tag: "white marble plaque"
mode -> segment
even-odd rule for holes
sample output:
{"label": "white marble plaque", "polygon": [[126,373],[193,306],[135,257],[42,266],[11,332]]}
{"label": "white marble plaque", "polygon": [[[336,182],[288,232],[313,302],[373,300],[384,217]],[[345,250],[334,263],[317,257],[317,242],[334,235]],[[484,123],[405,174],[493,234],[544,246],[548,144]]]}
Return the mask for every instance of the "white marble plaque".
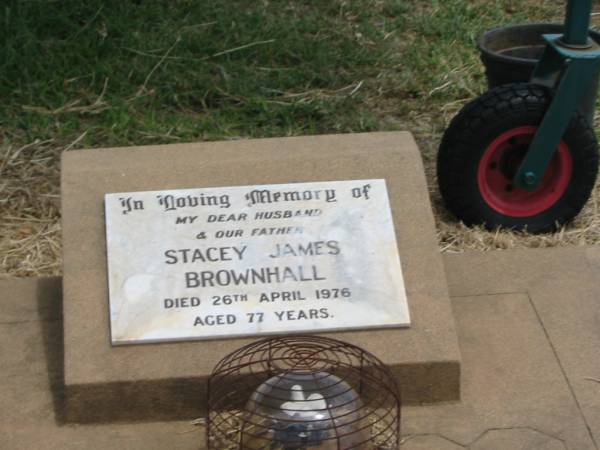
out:
{"label": "white marble plaque", "polygon": [[271,334],[409,326],[410,321],[405,290],[385,181],[379,179],[121,193],[110,193],[105,195],[111,335],[113,345],[183,340],[210,339]]}

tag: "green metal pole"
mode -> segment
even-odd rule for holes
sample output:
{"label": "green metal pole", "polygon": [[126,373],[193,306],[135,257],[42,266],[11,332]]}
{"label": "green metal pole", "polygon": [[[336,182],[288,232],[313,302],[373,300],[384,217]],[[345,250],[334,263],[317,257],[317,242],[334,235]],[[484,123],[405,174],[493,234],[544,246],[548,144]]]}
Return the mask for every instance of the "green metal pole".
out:
{"label": "green metal pole", "polygon": [[588,88],[600,61],[577,59],[571,62],[564,73],[555,95],[515,176],[514,180],[517,186],[530,191],[535,190],[539,185],[560,141],[568,126],[570,121],[582,98]]}
{"label": "green metal pole", "polygon": [[563,42],[568,45],[579,46],[585,46],[589,43],[588,38],[588,34],[592,9],[592,0],[568,0],[565,24],[565,33],[563,38]]}

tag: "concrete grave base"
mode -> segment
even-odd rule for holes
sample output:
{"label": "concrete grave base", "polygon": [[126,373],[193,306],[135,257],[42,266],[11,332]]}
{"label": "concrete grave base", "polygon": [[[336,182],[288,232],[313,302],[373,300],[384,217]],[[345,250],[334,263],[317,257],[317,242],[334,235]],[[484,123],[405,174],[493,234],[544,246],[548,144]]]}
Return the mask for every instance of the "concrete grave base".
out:
{"label": "concrete grave base", "polygon": [[67,413],[70,420],[82,422],[102,422],[118,420],[158,420],[188,417],[204,413],[205,382],[213,367],[222,357],[253,339],[237,339],[112,347],[109,338],[106,246],[103,202],[105,193],[153,190],[360,179],[386,179],[412,321],[410,328],[336,332],[333,336],[360,346],[377,355],[397,374],[405,403],[426,403],[457,400],[460,396],[460,356],[442,261],[436,245],[434,222],[419,152],[410,133],[401,132],[303,137],[75,151],[64,153],[62,169],[62,202],[64,269],[65,381],[67,388]]}
{"label": "concrete grave base", "polygon": [[[597,299],[600,291],[600,248],[570,248],[566,249],[472,253],[444,256],[462,355],[462,402],[450,404],[404,407],[402,413],[403,450],[598,450],[600,441],[600,305]],[[185,420],[129,424],[75,425],[68,423],[64,404],[65,392],[62,365],[62,330],[60,278],[0,281],[0,339],[3,344],[0,392],[0,434],[3,448],[14,450],[47,449],[177,449],[196,450],[204,448],[204,430],[189,423],[198,417],[190,413]],[[125,399],[117,409],[126,411],[129,403]]]}

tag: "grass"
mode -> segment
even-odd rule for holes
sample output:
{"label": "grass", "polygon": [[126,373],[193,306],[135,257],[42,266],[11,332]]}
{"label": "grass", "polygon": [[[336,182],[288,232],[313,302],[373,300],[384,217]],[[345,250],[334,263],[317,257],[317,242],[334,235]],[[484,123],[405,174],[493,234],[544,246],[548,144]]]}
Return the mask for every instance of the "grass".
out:
{"label": "grass", "polygon": [[177,140],[220,139],[239,136],[251,137],[332,131],[359,131],[375,128],[359,104],[347,95],[357,83],[356,75],[369,76],[386,51],[376,45],[384,31],[382,27],[371,26],[376,12],[359,13],[359,1],[344,7],[334,1],[330,6],[310,7],[310,3],[268,2],[214,2],[174,1],[151,2],[90,1],[78,7],[71,2],[30,3],[16,2],[5,10],[4,42],[1,95],[10,101],[2,106],[3,125],[28,140],[58,138],[67,141],[87,130],[80,146],[119,145],[146,142],[170,142]]}
{"label": "grass", "polygon": [[[203,2],[187,0],[138,1],[90,0],[84,2],[66,1],[5,1],[0,10],[0,273],[22,276],[60,273],[60,244],[58,166],[60,153],[66,149],[325,133],[340,133],[408,129],[416,135],[422,150],[440,229],[440,244],[448,250],[521,246],[558,245],[572,241],[566,229],[561,238],[485,232],[465,229],[444,214],[435,190],[434,163],[436,147],[448,120],[464,103],[485,89],[485,78],[473,41],[485,29],[510,23],[562,19],[563,5],[555,1],[379,0],[277,1],[272,0]],[[596,242],[595,211],[588,212],[584,224],[575,225],[577,242]]]}

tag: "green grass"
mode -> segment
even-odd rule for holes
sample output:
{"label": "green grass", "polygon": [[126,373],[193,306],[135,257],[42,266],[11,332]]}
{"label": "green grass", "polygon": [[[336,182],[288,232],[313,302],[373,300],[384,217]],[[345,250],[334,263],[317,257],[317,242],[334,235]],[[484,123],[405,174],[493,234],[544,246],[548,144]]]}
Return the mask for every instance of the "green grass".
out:
{"label": "green grass", "polygon": [[484,89],[485,81],[474,44],[475,37],[484,29],[502,24],[560,17],[561,7],[553,1],[518,1],[409,0],[216,1],[50,1],[5,1],[0,8],[0,131],[4,141],[17,145],[47,138],[64,145],[85,134],[75,146],[108,146],[235,138],[415,128],[417,134],[444,127],[440,112]]}
{"label": "green grass", "polygon": [[556,0],[225,0],[4,0],[0,5],[0,274],[23,276],[59,274],[61,269],[59,162],[61,152],[67,149],[326,133],[344,133],[385,130],[410,130],[415,135],[422,153],[438,227],[440,246],[447,250],[480,249],[598,243],[597,192],[573,230],[544,240],[508,232],[499,234],[463,228],[445,213],[435,182],[435,160],[439,139],[450,118],[468,101],[486,89],[485,75],[475,46],[476,37],[487,29],[508,24],[562,19],[564,3]]}

